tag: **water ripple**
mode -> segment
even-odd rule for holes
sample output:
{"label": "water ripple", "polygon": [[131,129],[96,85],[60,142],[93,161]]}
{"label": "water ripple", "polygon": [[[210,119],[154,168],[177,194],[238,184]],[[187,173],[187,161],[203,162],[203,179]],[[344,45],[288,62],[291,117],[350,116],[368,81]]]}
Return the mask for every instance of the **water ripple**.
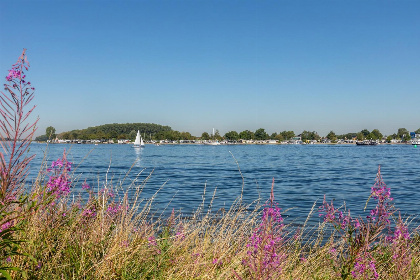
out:
{"label": "water ripple", "polygon": [[[69,152],[69,159],[77,165],[90,152],[89,156],[80,165],[76,171],[79,181],[75,186],[75,191],[80,191],[81,184],[85,179],[98,188],[103,186],[106,173],[114,182],[119,182],[125,177],[128,170],[133,166],[122,188],[127,188],[139,172],[146,169],[140,176],[137,182],[144,180],[153,169],[153,173],[142,194],[146,198],[150,198],[163,184],[167,182],[156,198],[154,208],[163,210],[171,200],[171,208],[183,209],[184,213],[191,213],[202,203],[204,187],[206,186],[205,200],[210,202],[214,190],[217,188],[213,209],[226,208],[240,196],[243,182],[236,163],[229,151],[231,151],[238,162],[245,181],[244,188],[244,199],[247,204],[259,198],[265,202],[269,197],[272,178],[275,177],[275,197],[283,209],[294,208],[286,214],[294,221],[305,219],[315,201],[320,205],[325,194],[329,200],[334,199],[337,207],[345,202],[355,215],[366,215],[363,210],[377,171],[380,164],[383,178],[392,191],[396,205],[405,214],[420,215],[418,204],[420,197],[420,150],[410,145],[387,145],[371,147],[314,145],[300,146],[267,145],[229,146],[178,145],[156,146],[148,145],[143,149],[134,149],[127,145],[75,145],[57,144],[48,146],[47,156],[50,162],[61,156],[65,148]],[[38,153],[31,165],[29,179],[34,179],[40,167],[46,145],[32,143],[31,152]],[[134,190],[130,190],[129,194],[134,195]],[[313,217],[315,223],[319,218]]]}

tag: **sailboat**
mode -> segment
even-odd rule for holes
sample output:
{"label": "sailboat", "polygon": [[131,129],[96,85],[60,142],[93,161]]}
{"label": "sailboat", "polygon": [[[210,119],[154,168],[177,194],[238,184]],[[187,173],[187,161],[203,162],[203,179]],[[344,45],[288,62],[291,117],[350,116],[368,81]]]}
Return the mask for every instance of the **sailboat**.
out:
{"label": "sailboat", "polygon": [[142,138],[139,131],[138,130],[136,137],[133,147],[143,147],[145,146]]}

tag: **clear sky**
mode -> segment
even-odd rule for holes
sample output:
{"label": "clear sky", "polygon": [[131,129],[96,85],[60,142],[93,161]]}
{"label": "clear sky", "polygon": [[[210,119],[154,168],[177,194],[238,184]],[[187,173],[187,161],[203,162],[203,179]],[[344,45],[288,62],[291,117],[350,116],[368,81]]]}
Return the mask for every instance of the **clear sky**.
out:
{"label": "clear sky", "polygon": [[27,78],[36,87],[35,114],[40,116],[38,135],[45,133],[45,128],[51,125],[59,132],[110,123],[147,122],[171,126],[175,130],[188,131],[197,136],[216,128],[223,134],[230,130],[255,130],[262,127],[269,133],[290,130],[300,133],[304,130],[316,131],[322,136],[332,130],[339,134],[377,128],[384,134],[392,134],[402,126],[411,131],[420,128],[420,1],[294,1],[225,0],[221,1],[192,0],[188,1],[151,1],[58,0],[42,1],[0,0],[0,76],[5,76],[24,48],[28,49],[27,54],[31,67]]}

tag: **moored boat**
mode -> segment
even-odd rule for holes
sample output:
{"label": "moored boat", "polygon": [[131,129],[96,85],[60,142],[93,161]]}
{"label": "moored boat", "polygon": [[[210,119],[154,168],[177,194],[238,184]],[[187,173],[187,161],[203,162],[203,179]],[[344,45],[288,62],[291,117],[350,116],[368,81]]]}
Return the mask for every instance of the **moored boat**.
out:
{"label": "moored boat", "polygon": [[420,145],[420,138],[415,138],[411,140],[411,144],[414,145]]}
{"label": "moored boat", "polygon": [[204,145],[211,145],[215,146],[216,145],[220,145],[220,142],[216,139],[215,138],[215,130],[213,127],[213,132],[212,137],[213,135],[213,140],[210,140],[206,142],[203,142]]}
{"label": "moored boat", "polygon": [[356,141],[356,145],[362,145],[360,146],[369,145],[377,145],[378,143],[377,141],[371,140],[365,140],[361,141]]}

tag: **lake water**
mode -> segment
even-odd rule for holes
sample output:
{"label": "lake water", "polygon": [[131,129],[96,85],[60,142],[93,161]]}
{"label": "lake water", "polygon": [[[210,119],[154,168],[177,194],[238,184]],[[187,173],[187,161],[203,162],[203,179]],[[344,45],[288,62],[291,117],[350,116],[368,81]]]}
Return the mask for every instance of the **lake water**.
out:
{"label": "lake water", "polygon": [[[251,203],[260,197],[263,203],[269,198],[272,179],[275,178],[274,195],[282,210],[290,209],[287,213],[286,222],[301,223],[307,216],[314,202],[320,207],[325,193],[327,200],[335,200],[334,205],[339,206],[346,202],[346,208],[351,209],[352,215],[367,215],[363,210],[376,176],[379,164],[384,181],[390,188],[396,206],[401,210],[402,214],[415,216],[420,214],[420,149],[410,145],[389,145],[367,146],[343,145],[236,145],[216,146],[194,145],[164,145],[158,146],[148,145],[143,149],[133,148],[129,145],[80,145],[58,144],[50,145],[33,143],[30,152],[37,154],[31,165],[30,179],[34,178],[40,167],[44,151],[48,149],[47,157],[49,164],[62,155],[64,149],[69,150],[68,160],[79,166],[75,172],[77,179],[73,186],[76,192],[81,191],[81,184],[85,180],[97,190],[103,187],[106,179],[117,187],[133,164],[132,169],[122,185],[123,192],[136,177],[138,173],[144,170],[138,179],[139,183],[153,172],[142,193],[142,197],[149,198],[162,187],[155,199],[154,206],[157,211],[166,208],[180,210],[187,215],[193,212],[201,203],[205,186],[206,190],[205,198],[208,203],[217,187],[212,209],[227,208],[240,196],[243,182],[241,172],[244,178],[243,202]],[[317,212],[311,221],[315,223],[319,220]],[[412,225],[419,224],[417,218]],[[240,172],[233,155],[239,164]]]}

